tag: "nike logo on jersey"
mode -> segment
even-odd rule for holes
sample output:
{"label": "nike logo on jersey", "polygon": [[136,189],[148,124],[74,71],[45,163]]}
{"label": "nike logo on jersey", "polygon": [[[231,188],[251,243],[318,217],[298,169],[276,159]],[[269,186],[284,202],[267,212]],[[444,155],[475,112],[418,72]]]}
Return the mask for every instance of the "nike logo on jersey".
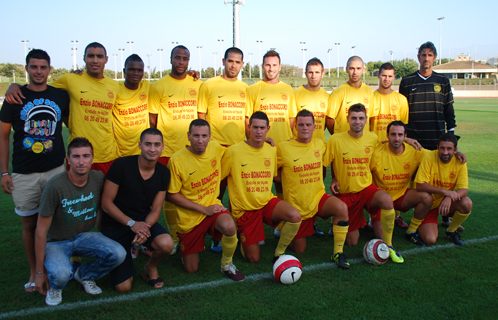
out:
{"label": "nike logo on jersey", "polygon": [[266,99],[266,96],[265,98],[261,98],[261,101]]}
{"label": "nike logo on jersey", "polygon": [[299,159],[295,159],[292,161],[296,162],[301,158],[297,158]]}
{"label": "nike logo on jersey", "polygon": [[242,167],[246,166],[248,163],[244,164],[241,164]]}
{"label": "nike logo on jersey", "polygon": [[353,101],[347,101],[347,104],[349,104]]}
{"label": "nike logo on jersey", "polygon": [[122,105],[124,104],[118,103],[118,105]]}
{"label": "nike logo on jersey", "polygon": [[384,168],[385,171],[389,170],[389,168]]}
{"label": "nike logo on jersey", "polygon": [[167,96],[170,97],[174,96],[174,94],[173,94],[171,95]]}
{"label": "nike logo on jersey", "polygon": [[304,105],[299,108],[305,108],[306,105]]}
{"label": "nike logo on jersey", "polygon": [[189,173],[189,175],[193,175],[196,171],[196,170],[193,172]]}
{"label": "nike logo on jersey", "polygon": [[418,89],[416,88],[412,88],[412,92]]}
{"label": "nike logo on jersey", "polygon": [[219,96],[217,97],[220,98],[224,97],[224,95],[223,95]]}
{"label": "nike logo on jersey", "polygon": [[89,91],[81,91],[81,93],[85,93]]}
{"label": "nike logo on jersey", "polygon": [[343,153],[343,155],[346,155],[350,152],[345,152],[347,153]]}

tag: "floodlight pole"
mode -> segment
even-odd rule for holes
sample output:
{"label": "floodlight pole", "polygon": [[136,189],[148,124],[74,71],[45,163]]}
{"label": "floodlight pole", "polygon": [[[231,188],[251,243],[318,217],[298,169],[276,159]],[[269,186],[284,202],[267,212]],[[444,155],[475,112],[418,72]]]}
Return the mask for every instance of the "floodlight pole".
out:
{"label": "floodlight pole", "polygon": [[200,46],[197,46],[197,47],[199,50],[199,72],[200,76],[198,77],[202,78],[202,74],[201,59],[201,49],[204,47]]}
{"label": "floodlight pole", "polygon": [[249,55],[249,74],[250,72],[249,77],[251,80],[252,76],[252,62],[251,64],[252,53],[247,54]]}
{"label": "floodlight pole", "polygon": [[389,52],[391,56],[391,65],[393,62],[393,51],[389,51]]}
{"label": "floodlight pole", "polygon": [[216,58],[217,52],[213,52],[214,60],[214,75],[216,78]]}
{"label": "floodlight pole", "polygon": [[335,44],[337,47],[337,78],[339,78],[339,51],[340,43],[335,43]]}
{"label": "floodlight pole", "polygon": [[[118,50],[120,51],[121,55],[121,65],[124,70],[123,55],[123,54],[125,50],[124,48],[119,48]],[[122,71],[122,75],[121,79],[124,80],[124,71]]]}
{"label": "floodlight pole", "polygon": [[[24,57],[23,61],[26,57],[27,53],[27,43],[29,43],[29,40],[23,40],[20,42],[24,43]],[[28,82],[28,75],[26,70],[25,73],[25,78],[26,80],[24,81]]]}
{"label": "floodlight pole", "polygon": [[442,54],[441,50],[442,46],[442,21],[445,17],[444,16],[436,19],[440,21],[440,36],[439,53],[439,65],[441,65]]}
{"label": "floodlight pole", "polygon": [[114,62],[115,70],[115,80],[117,80],[117,60],[116,60],[118,55],[116,54],[111,55],[115,58],[114,59],[115,64]]}
{"label": "floodlight pole", "polygon": [[78,42],[78,40],[74,40],[76,41],[71,41],[71,42],[73,45],[72,52],[73,50],[73,70],[76,70],[76,53],[77,49],[76,46]]}
{"label": "floodlight pole", "polygon": [[151,55],[149,54],[147,54],[148,60],[148,67],[147,65],[148,69],[148,79],[150,82],[151,77],[150,66],[150,59]]}
{"label": "floodlight pole", "polygon": [[304,47],[306,43],[307,42],[300,42],[301,46],[302,44],[302,49],[301,49],[303,53],[303,68],[302,77],[304,78],[306,77],[305,72],[305,53],[306,49]]}
{"label": "floodlight pole", "polygon": [[160,78],[162,78],[162,55],[163,49],[157,49],[159,53],[160,59]]}
{"label": "floodlight pole", "polygon": [[331,68],[330,61],[330,53],[332,50],[333,49],[329,49],[327,50],[328,56],[328,62],[329,70],[328,75],[330,79]]}
{"label": "floodlight pole", "polygon": [[255,41],[259,44],[259,59],[261,63],[260,68],[259,66],[260,79],[262,79],[262,63],[263,65],[262,60],[261,49],[261,45],[263,41],[259,40]]}
{"label": "floodlight pole", "polygon": [[132,41],[127,41],[128,45],[129,43],[130,51],[130,56],[132,53],[132,45],[135,43]]}
{"label": "floodlight pole", "polygon": [[351,49],[351,56],[355,55],[354,54],[354,48],[357,46],[352,46]]}

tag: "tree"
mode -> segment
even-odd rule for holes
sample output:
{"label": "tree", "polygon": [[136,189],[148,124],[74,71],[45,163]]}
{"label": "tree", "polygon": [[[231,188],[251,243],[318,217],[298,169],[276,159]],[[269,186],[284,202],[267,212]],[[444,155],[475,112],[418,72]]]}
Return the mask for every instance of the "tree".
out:
{"label": "tree", "polygon": [[279,73],[280,77],[285,78],[293,78],[302,76],[302,70],[296,66],[294,66],[286,64],[282,64],[281,67],[281,69]]}

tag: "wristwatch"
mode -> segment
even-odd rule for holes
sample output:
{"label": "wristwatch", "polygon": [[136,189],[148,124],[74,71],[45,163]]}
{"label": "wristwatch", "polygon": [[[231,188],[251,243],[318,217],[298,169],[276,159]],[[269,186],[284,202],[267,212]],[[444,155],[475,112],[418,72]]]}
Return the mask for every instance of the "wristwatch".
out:
{"label": "wristwatch", "polygon": [[132,227],[134,226],[135,222],[135,220],[131,219],[127,222],[127,226],[131,228]]}

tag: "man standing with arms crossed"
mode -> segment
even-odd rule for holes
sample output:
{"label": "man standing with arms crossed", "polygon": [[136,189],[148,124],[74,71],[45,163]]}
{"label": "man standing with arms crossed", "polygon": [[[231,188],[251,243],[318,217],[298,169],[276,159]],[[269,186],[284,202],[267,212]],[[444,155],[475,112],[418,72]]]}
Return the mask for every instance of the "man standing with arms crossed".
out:
{"label": "man standing with arms crossed", "polygon": [[[212,132],[212,139],[225,147],[231,146],[243,141],[245,137],[246,110],[247,106],[246,99],[246,92],[247,84],[238,79],[238,74],[242,69],[244,64],[243,59],[243,53],[239,48],[234,47],[226,49],[223,62],[225,69],[224,74],[208,80],[201,86],[200,90],[198,114],[199,119],[207,120],[210,125]],[[223,179],[220,184],[220,189],[218,198],[222,201],[224,196],[227,184],[227,180]],[[221,252],[222,248],[214,238],[211,245],[212,252]]]}
{"label": "man standing with arms crossed", "polygon": [[290,245],[291,249],[298,254],[303,253],[306,247],[306,237],[314,234],[313,226],[318,216],[325,220],[332,216],[334,236],[334,247],[332,259],[340,267],[347,270],[350,266],[343,253],[343,248],[349,226],[348,210],[346,204],[337,198],[326,193],[323,181],[323,163],[322,158],[325,152],[325,143],[320,139],[314,139],[313,134],[315,130],[314,117],[310,111],[303,109],[296,115],[296,127],[297,135],[296,139],[280,143],[277,147],[278,166],[281,170],[278,177],[282,180],[284,200],[300,211],[302,220],[300,228]]}
{"label": "man standing with arms crossed", "polygon": [[[55,176],[46,184],[41,198],[40,209],[37,225],[35,242],[36,262],[36,290],[40,293],[46,295],[45,302],[51,306],[58,305],[62,300],[62,291],[72,275],[77,282],[82,284],[86,292],[93,295],[99,294],[103,291],[94,283],[117,266],[121,264],[125,258],[126,252],[120,244],[98,232],[91,232],[101,215],[100,203],[104,177],[102,172],[90,170],[93,160],[93,149],[91,143],[85,138],[78,137],[69,142],[67,160],[69,170]],[[73,274],[73,268],[70,261],[72,255],[97,259],[83,263]],[[43,288],[45,284],[48,291]]]}
{"label": "man standing with arms crossed", "polygon": [[[155,83],[151,86],[149,103],[150,105],[150,126],[156,128],[162,132],[164,141],[164,148],[159,159],[160,163],[167,165],[170,158],[174,153],[184,148],[188,143],[187,134],[190,122],[197,118],[199,90],[203,81],[195,81],[194,78],[187,74],[190,58],[190,52],[185,46],[179,45],[172,49],[170,60],[171,62],[171,73]],[[163,207],[164,213],[170,233],[175,243],[175,248],[172,253],[176,253],[178,243],[176,215],[177,215],[176,207],[169,202],[165,201]]]}
{"label": "man standing with arms crossed", "polygon": [[268,116],[260,111],[256,111],[249,120],[249,139],[228,148],[222,160],[222,177],[228,177],[228,186],[233,217],[236,222],[242,248],[242,253],[248,262],[257,263],[261,257],[258,242],[265,239],[263,222],[275,228],[281,221],[285,221],[278,244],[273,257],[273,263],[282,255],[297,233],[301,222],[301,216],[299,211],[286,202],[275,197],[271,191],[272,180],[277,174],[277,158],[276,149],[265,142],[267,133],[270,129]]}
{"label": "man standing with arms crossed", "polygon": [[[36,224],[38,217],[39,206],[43,187],[53,176],[65,171],[64,167],[65,149],[62,133],[62,121],[67,122],[69,111],[69,98],[66,92],[47,85],[47,80],[51,69],[49,56],[44,50],[34,49],[27,54],[25,68],[29,76],[29,84],[20,88],[24,97],[21,105],[4,102],[0,114],[0,158],[2,191],[11,195],[15,205],[15,211],[22,219],[23,230],[22,237],[30,268],[30,277],[24,288],[26,292],[35,292],[35,269],[36,265],[34,248]],[[12,127],[14,131],[13,152],[13,174],[9,176],[8,169],[10,136]]]}
{"label": "man standing with arms crossed", "polygon": [[[104,77],[104,70],[108,59],[106,50],[102,44],[94,42],[85,47],[84,58],[86,65],[86,71],[81,75],[70,73],[64,75],[51,84],[52,86],[65,90],[69,94],[70,102],[69,127],[70,135],[69,142],[76,137],[86,137],[93,145],[95,155],[91,170],[98,170],[106,173],[113,161],[117,156],[117,147],[113,131],[112,111],[119,88],[117,81]],[[21,103],[22,95],[17,84],[12,84],[6,94],[6,100],[10,103]]]}
{"label": "man standing with arms crossed", "polygon": [[367,210],[372,218],[375,235],[386,242],[389,247],[391,261],[398,263],[403,263],[403,259],[395,250],[392,245],[392,238],[395,216],[392,198],[386,193],[372,183],[372,175],[370,171],[370,164],[373,152],[377,144],[377,136],[369,131],[364,131],[364,127],[368,121],[366,108],[361,104],[355,104],[349,108],[348,119],[350,130],[345,132],[335,134],[329,139],[323,165],[328,166],[331,162],[334,175],[330,188],[332,192],[341,200],[347,204],[349,213],[349,230],[346,239],[346,245],[354,246],[358,244],[359,234],[358,229],[366,225],[363,209]]}
{"label": "man standing with arms crossed", "polygon": [[215,141],[210,141],[211,136],[209,123],[202,119],[196,119],[191,122],[188,134],[190,145],[174,154],[168,165],[172,174],[172,180],[168,192],[168,198],[177,205],[180,243],[183,264],[186,271],[190,273],[197,272],[199,263],[199,252],[204,251],[204,242],[205,234],[208,233],[219,241],[223,238],[221,242],[222,251],[221,272],[234,281],[244,281],[244,276],[235,266],[232,262],[233,255],[236,249],[237,244],[236,227],[230,214],[218,198],[219,186],[221,179],[221,159],[226,149]]}
{"label": "man standing with arms crossed", "polygon": [[[436,150],[439,137],[446,132],[453,134],[456,126],[453,104],[453,97],[449,80],[446,76],[434,72],[432,67],[437,58],[437,53],[436,48],[432,42],[428,41],[420,46],[417,57],[418,57],[420,67],[419,70],[403,78],[400,83],[399,92],[407,98],[409,105],[409,120],[407,128],[407,136],[417,140],[425,149],[432,150]],[[450,222],[447,216],[444,215],[442,225],[448,227]],[[463,226],[458,231],[464,231]]]}

